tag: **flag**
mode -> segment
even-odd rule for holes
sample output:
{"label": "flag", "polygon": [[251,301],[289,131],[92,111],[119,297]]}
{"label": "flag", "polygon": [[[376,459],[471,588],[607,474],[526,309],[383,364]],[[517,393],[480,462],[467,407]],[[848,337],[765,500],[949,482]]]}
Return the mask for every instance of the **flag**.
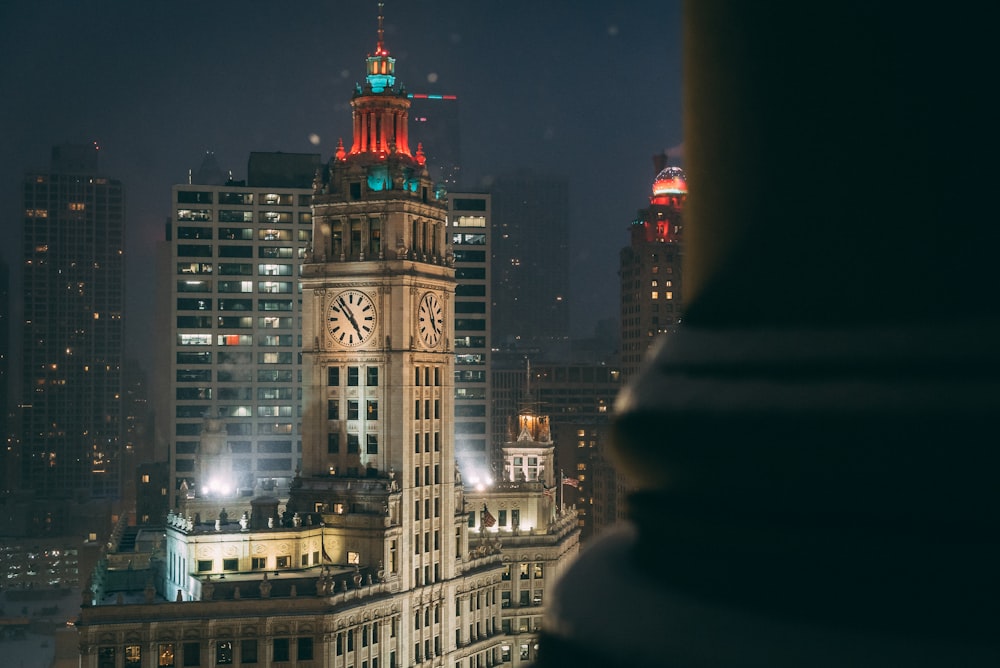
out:
{"label": "flag", "polygon": [[328,554],[325,548],[325,544],[321,544],[322,553],[322,557],[324,561],[332,563],[332,560]]}
{"label": "flag", "polygon": [[575,488],[579,488],[579,482],[576,478],[564,477],[562,480],[562,484],[571,486]]}
{"label": "flag", "polygon": [[553,488],[543,488],[543,495],[550,498],[554,498],[555,493],[555,489]]}
{"label": "flag", "polygon": [[495,525],[497,520],[489,511],[485,504],[484,505],[482,516],[482,526],[489,528]]}

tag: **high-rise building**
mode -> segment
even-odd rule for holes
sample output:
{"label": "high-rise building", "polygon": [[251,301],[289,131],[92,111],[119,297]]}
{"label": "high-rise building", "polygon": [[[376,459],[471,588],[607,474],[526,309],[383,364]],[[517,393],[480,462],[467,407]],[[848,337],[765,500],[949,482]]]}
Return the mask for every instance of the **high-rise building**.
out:
{"label": "high-rise building", "polygon": [[493,345],[502,350],[545,349],[566,344],[569,336],[569,213],[568,182],[562,178],[525,171],[497,178],[491,187],[492,207],[491,251],[493,262],[492,290],[493,296]]}
{"label": "high-rise building", "polygon": [[433,93],[410,93],[411,107],[409,115],[413,142],[424,148],[427,158],[427,164],[432,180],[436,183],[443,183],[450,191],[457,189],[462,182],[459,102],[456,95]]}
{"label": "high-rise building", "polygon": [[657,170],[648,207],[639,211],[629,228],[631,244],[620,252],[621,308],[621,359],[626,380],[635,374],[649,347],[658,337],[672,333],[681,321],[683,304],[681,291],[683,248],[683,211],[687,190],[684,172],[680,168],[666,165],[666,155],[653,158]]}
{"label": "high-rise building", "polygon": [[[311,209],[312,183],[319,165],[319,154],[254,153],[249,157],[247,182],[191,183],[172,187],[172,211],[167,233],[170,280],[169,306],[162,311],[172,316],[162,329],[170,334],[162,349],[168,355],[158,364],[170,390],[160,402],[160,436],[169,446],[171,505],[183,486],[186,494],[200,494],[208,488],[233,489],[248,495],[256,489],[286,490],[300,463],[301,440],[298,409],[301,390],[299,264],[312,235]],[[219,445],[231,456],[217,468],[207,467],[201,434],[211,420],[225,431],[225,438]],[[199,169],[200,181],[223,181],[218,169]]]}
{"label": "high-rise building", "polygon": [[[536,418],[513,447],[517,457],[544,462],[533,466],[510,457],[502,483],[490,490],[488,480],[469,490],[455,462],[455,340],[456,282],[445,193],[434,188],[422,153],[408,147],[408,99],[395,79],[395,62],[385,47],[380,26],[377,48],[367,61],[367,79],[353,96],[354,136],[350,152],[341,146],[319,173],[312,196],[312,240],[301,266],[303,335],[302,462],[285,501],[257,488],[252,498],[187,489],[168,517],[158,561],[135,552],[140,540],[112,540],[78,622],[82,666],[254,665],[345,668],[349,666],[527,666],[535,659],[541,620],[555,579],[577,551],[579,533],[574,515],[556,507],[551,462],[553,444],[544,420]],[[238,454],[225,447],[229,436],[223,418],[205,418],[195,462],[204,469],[230,465]],[[487,508],[511,512],[502,527]]]}
{"label": "high-rise building", "polygon": [[455,389],[455,439],[456,457],[463,475],[470,480],[489,475],[491,463],[496,461],[490,441],[492,420],[491,381],[491,290],[490,231],[491,208],[490,195],[485,193],[451,192],[449,196],[449,232],[454,256],[456,287],[454,307]]}
{"label": "high-rise building", "polygon": [[[50,171],[27,173],[23,187],[24,236],[23,243],[24,309],[23,313],[22,390],[21,486],[41,498],[66,499],[117,498],[121,492],[123,316],[124,290],[125,205],[123,184],[98,172],[98,146],[65,145],[53,147]],[[60,504],[55,505],[57,512],[46,519],[46,530],[57,531]]]}

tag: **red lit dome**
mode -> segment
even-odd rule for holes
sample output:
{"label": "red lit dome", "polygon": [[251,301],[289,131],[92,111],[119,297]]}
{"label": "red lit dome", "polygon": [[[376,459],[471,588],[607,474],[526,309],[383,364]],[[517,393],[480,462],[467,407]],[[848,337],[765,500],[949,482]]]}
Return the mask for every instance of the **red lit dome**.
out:
{"label": "red lit dome", "polygon": [[665,195],[680,194],[686,195],[687,191],[686,178],[683,170],[679,167],[669,166],[660,171],[655,178],[652,188],[653,197]]}

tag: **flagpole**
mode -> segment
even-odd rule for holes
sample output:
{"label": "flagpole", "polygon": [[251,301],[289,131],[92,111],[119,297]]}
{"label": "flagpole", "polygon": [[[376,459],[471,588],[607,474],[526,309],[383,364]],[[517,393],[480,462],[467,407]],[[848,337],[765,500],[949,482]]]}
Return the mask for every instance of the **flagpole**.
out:
{"label": "flagpole", "polygon": [[564,469],[560,468],[559,489],[559,495],[560,515],[564,514],[565,510],[564,503],[564,494],[563,490],[565,477],[564,474]]}

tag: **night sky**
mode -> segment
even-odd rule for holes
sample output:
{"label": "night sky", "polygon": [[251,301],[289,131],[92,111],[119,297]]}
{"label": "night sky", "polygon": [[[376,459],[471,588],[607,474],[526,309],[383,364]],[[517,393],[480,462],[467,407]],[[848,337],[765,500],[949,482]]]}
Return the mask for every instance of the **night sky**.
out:
{"label": "night sky", "polygon": [[[16,281],[21,249],[20,186],[25,169],[47,169],[52,144],[99,142],[101,171],[126,186],[129,351],[147,365],[150,355],[138,333],[149,328],[154,281],[167,279],[152,274],[155,244],[163,239],[172,185],[186,182],[188,170],[198,168],[206,151],[213,151],[221,168],[244,180],[250,151],[319,152],[327,162],[341,136],[350,147],[350,98],[354,84],[363,79],[364,58],[376,48],[376,1],[279,2],[241,1],[6,0],[0,4],[0,211],[8,241],[2,250]],[[598,319],[618,316],[618,250],[627,244],[627,224],[647,202],[653,175],[651,156],[666,149],[681,164],[680,2],[641,0],[620,3],[520,0],[387,0],[385,10],[386,47],[397,60],[396,74],[410,92],[450,93],[459,96],[463,169],[470,187],[488,184],[491,176],[524,167],[567,176],[571,187],[571,315],[575,333],[590,336]]]}

